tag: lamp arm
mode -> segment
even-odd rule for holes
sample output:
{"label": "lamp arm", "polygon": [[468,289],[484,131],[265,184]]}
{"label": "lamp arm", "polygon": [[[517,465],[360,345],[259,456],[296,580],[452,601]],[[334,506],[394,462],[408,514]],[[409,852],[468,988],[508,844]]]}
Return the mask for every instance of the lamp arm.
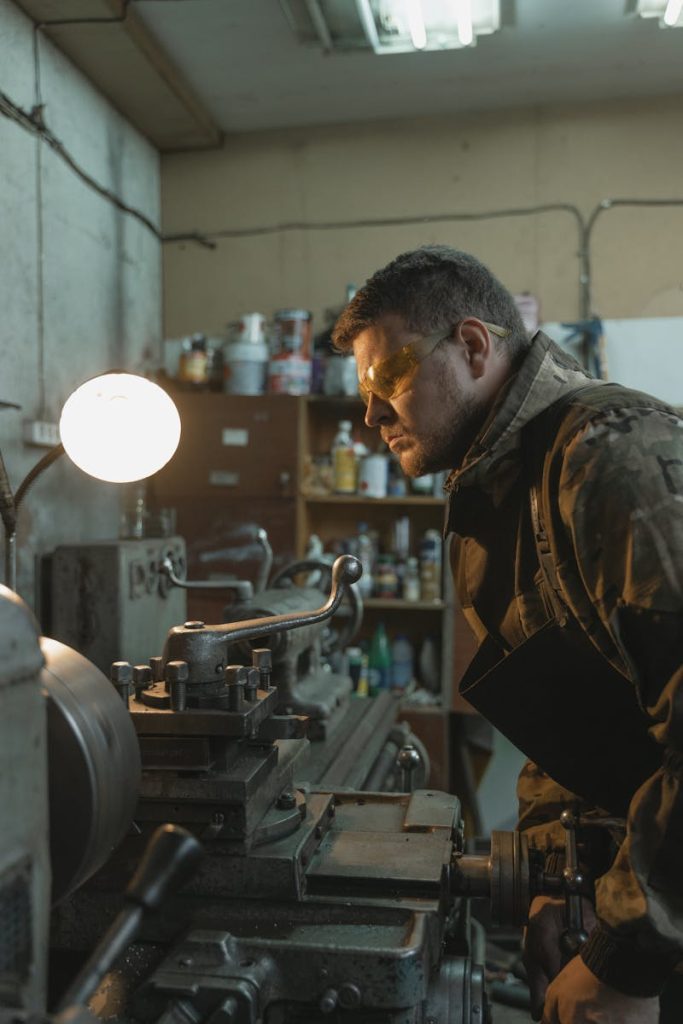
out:
{"label": "lamp arm", "polygon": [[15,533],[16,525],[16,503],[11,488],[7,472],[1,452],[0,453],[0,514],[7,534]]}
{"label": "lamp arm", "polygon": [[12,499],[11,490],[4,465],[0,454],[0,510],[5,528],[6,535],[5,546],[5,584],[16,592],[17,576],[16,551],[16,536],[17,518],[19,507],[29,488],[38,476],[64,453],[64,448],[61,443],[47,451],[29,472],[20,485]]}
{"label": "lamp arm", "polygon": [[26,493],[31,485],[37,477],[64,453],[64,446],[60,443],[47,451],[28,473],[17,489],[14,499],[15,512],[18,512],[19,507]]}

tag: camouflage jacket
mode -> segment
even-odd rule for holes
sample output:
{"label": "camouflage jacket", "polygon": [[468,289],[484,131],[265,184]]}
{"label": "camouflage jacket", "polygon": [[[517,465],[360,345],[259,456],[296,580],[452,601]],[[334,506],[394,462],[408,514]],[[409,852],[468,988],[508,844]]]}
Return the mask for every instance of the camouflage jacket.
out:
{"label": "camouflage jacket", "polygon": [[[597,411],[583,408],[580,396],[565,402],[557,435],[547,445],[544,501],[550,511],[547,526],[561,597],[595,647],[634,686],[651,735],[662,747],[662,766],[633,794],[628,811],[626,835],[611,863],[597,868],[596,903],[599,924],[580,954],[597,977],[632,995],[656,995],[675,964],[683,960],[683,420],[661,402],[611,385],[614,400]],[[515,650],[548,621],[548,599],[534,541],[529,506],[528,425],[561,398],[591,380],[578,364],[539,331],[518,372],[507,383],[461,466],[450,475],[446,533],[452,533],[451,562],[456,587],[466,618],[481,644],[489,636],[505,651]],[[519,779],[520,823],[532,842],[550,854],[561,845],[560,810],[578,801],[537,766],[527,762]],[[583,804],[582,814],[602,813]]]}

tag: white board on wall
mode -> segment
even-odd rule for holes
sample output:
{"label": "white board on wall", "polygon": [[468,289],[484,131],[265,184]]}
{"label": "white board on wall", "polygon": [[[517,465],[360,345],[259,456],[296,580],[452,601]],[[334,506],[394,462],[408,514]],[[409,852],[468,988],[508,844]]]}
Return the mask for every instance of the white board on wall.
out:
{"label": "white board on wall", "polygon": [[[683,317],[603,320],[608,379],[650,394],[675,406],[683,406]],[[569,332],[558,322],[550,322],[542,325],[542,329],[556,342],[576,355],[575,345],[563,343]]]}

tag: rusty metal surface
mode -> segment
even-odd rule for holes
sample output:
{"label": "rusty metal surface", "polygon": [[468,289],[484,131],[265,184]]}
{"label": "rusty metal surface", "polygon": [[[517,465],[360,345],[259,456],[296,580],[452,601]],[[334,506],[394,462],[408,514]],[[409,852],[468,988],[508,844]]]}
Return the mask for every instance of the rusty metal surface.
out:
{"label": "rusty metal surface", "polygon": [[[317,851],[309,871],[309,892],[326,893],[340,886],[349,895],[372,892],[381,896],[391,895],[439,898],[440,893],[445,895],[453,846],[451,830],[438,827],[433,831],[408,832],[404,827],[411,808],[423,801],[427,807],[435,806],[434,822],[438,825],[443,816],[443,807],[429,797],[425,790],[409,796],[392,796],[385,794],[338,794],[334,824]],[[429,819],[425,809],[419,816],[424,823]],[[457,801],[452,799],[452,809],[457,806]]]}
{"label": "rusty metal surface", "polygon": [[199,708],[193,708],[183,712],[176,712],[169,708],[150,707],[135,699],[130,702],[131,718],[138,733],[150,735],[188,735],[201,736],[212,735],[236,738],[254,736],[259,728],[274,711],[277,704],[277,695],[275,690],[268,691],[258,690],[258,700],[252,704],[243,703],[239,710],[228,714],[223,710]]}

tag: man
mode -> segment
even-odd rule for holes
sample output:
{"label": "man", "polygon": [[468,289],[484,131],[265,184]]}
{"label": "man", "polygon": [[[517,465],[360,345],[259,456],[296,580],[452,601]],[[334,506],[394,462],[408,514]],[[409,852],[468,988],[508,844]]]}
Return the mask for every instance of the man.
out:
{"label": "man", "polygon": [[[596,924],[577,954],[561,965],[558,939],[563,928],[560,901],[538,896],[532,903],[525,944],[535,1018],[554,1024],[600,1021],[609,1024],[648,1024],[658,1019],[658,998],[683,956],[683,423],[664,403],[618,386],[595,381],[541,332],[529,340],[511,295],[477,259],[446,247],[432,246],[403,254],[371,278],[344,311],[332,334],[335,347],[355,353],[368,426],[376,426],[409,477],[449,469],[446,534],[452,534],[451,563],[459,599],[481,645],[460,690],[532,759],[520,776],[520,826],[556,869],[564,838],[558,815],[567,807],[581,816],[581,851],[596,878]],[[619,834],[619,817],[627,818],[625,837]]]}

